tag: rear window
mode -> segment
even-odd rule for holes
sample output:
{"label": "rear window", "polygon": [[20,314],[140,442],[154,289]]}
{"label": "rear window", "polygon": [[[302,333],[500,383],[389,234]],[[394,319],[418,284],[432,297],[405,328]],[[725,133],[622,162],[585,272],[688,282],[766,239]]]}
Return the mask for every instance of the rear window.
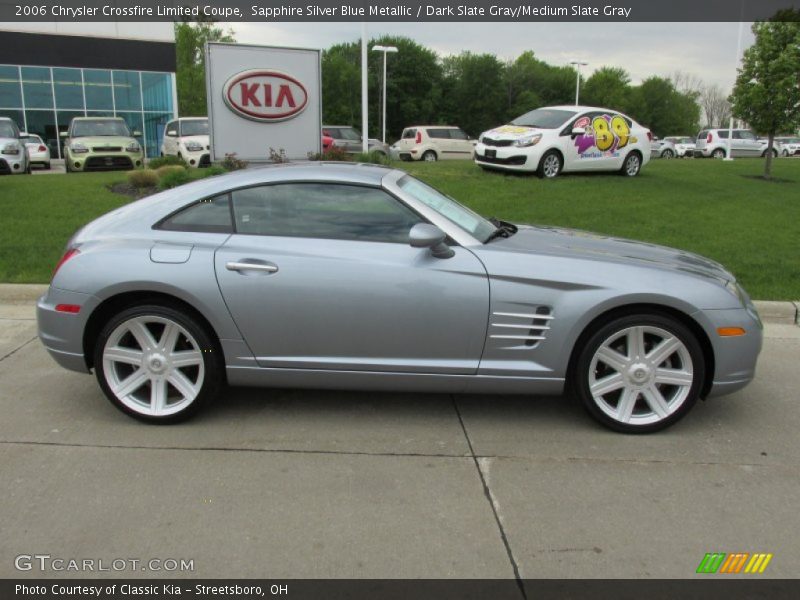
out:
{"label": "rear window", "polygon": [[402,138],[405,139],[411,139],[415,138],[416,134],[416,129],[408,128],[410,129],[405,129],[402,134]]}
{"label": "rear window", "polygon": [[709,131],[705,130],[698,133],[697,139],[705,139],[708,135]]}
{"label": "rear window", "polygon": [[716,132],[717,136],[722,139],[728,139],[728,134],[730,133],[726,130],[720,130]]}

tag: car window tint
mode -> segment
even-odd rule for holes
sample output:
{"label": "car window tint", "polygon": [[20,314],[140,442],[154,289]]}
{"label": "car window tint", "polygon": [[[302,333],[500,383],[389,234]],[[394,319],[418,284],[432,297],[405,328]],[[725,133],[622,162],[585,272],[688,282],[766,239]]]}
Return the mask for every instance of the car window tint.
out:
{"label": "car window tint", "polygon": [[718,137],[722,138],[723,139],[728,139],[728,133],[730,133],[726,130],[719,130],[717,133]]}
{"label": "car window tint", "polygon": [[237,190],[232,193],[237,233],[258,235],[401,243],[407,243],[409,231],[416,223],[424,222],[422,218],[382,190],[373,188],[338,184],[297,183],[263,186]]}
{"label": "car window tint", "polygon": [[427,133],[429,137],[436,139],[449,139],[450,137],[449,130],[445,129],[427,129]]}
{"label": "car window tint", "polygon": [[168,134],[173,133],[177,135],[178,130],[177,123],[178,122],[172,122],[167,125],[166,131]]}
{"label": "car window tint", "polygon": [[703,139],[707,137],[708,133],[708,131],[700,131],[698,135],[698,139]]}
{"label": "car window tint", "polygon": [[756,139],[756,136],[752,132],[748,131],[734,131],[734,139],[751,140],[751,141]]}
{"label": "car window tint", "polygon": [[202,200],[169,217],[160,224],[158,228],[162,230],[215,233],[233,233],[229,203],[229,194],[219,196]]}
{"label": "car window tint", "polygon": [[334,136],[335,138],[342,139],[350,141],[361,141],[361,137],[359,132],[352,128],[342,128],[338,130],[339,134],[338,136]]}
{"label": "car window tint", "polygon": [[402,134],[402,138],[405,139],[411,139],[415,138],[416,134],[416,129],[405,129]]}
{"label": "car window tint", "polygon": [[463,140],[467,140],[468,138],[467,134],[463,131],[459,129],[451,129],[450,132],[450,137],[454,139]]}

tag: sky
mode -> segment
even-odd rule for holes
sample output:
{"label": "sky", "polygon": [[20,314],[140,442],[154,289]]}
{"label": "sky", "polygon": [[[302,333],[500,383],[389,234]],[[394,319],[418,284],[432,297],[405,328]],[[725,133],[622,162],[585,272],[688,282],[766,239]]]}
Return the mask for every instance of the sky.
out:
{"label": "sky", "polygon": [[[732,88],[736,75],[736,52],[740,26],[736,23],[574,23],[567,22],[515,23],[367,23],[367,33],[370,38],[386,34],[408,37],[442,55],[457,54],[465,50],[480,53],[493,53],[504,59],[512,59],[527,50],[532,50],[538,58],[555,65],[566,65],[573,59],[588,62],[582,73],[586,75],[603,66],[621,67],[628,71],[634,85],[653,75],[668,77],[677,70],[697,76],[706,83],[719,85],[727,92]],[[355,40],[360,37],[361,23],[247,23],[226,23],[233,31],[238,42],[247,43],[324,49],[336,43]],[[742,26],[742,49],[754,42],[749,22]]]}

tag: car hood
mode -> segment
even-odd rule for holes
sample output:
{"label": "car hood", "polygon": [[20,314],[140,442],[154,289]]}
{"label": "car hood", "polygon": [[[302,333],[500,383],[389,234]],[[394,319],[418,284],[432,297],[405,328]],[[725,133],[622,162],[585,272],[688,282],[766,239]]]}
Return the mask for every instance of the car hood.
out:
{"label": "car hood", "polygon": [[87,136],[83,137],[77,137],[69,139],[72,142],[81,143],[88,147],[115,147],[122,146],[123,148],[136,141],[134,137],[116,136]]}
{"label": "car hood", "polygon": [[511,125],[506,125],[486,131],[481,135],[497,140],[515,140],[534,134],[543,133],[543,130],[531,127]]}
{"label": "car hood", "polygon": [[693,253],[654,244],[613,237],[577,230],[544,226],[519,226],[518,232],[509,238],[500,238],[489,244],[500,250],[524,253],[546,254],[581,259],[597,260],[642,267],[649,267],[690,274],[706,279],[712,279],[724,284],[735,279],[723,266],[716,262]]}

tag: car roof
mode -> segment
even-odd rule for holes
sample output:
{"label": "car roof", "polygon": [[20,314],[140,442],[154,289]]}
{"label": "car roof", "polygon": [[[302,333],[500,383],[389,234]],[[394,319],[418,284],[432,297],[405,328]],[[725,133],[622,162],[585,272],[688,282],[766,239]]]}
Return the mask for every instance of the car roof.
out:
{"label": "car roof", "polygon": [[452,129],[458,129],[461,127],[450,125],[411,125],[413,126],[408,126],[403,129],[422,128],[429,128]]}
{"label": "car roof", "polygon": [[350,125],[341,125],[329,124],[325,124],[321,126],[324,128],[350,128],[354,129],[357,127]]}
{"label": "car roof", "polygon": [[83,117],[73,117],[72,121],[73,120],[83,121],[84,120],[113,120],[124,121],[123,117],[101,116],[95,116],[91,117],[85,116]]}

